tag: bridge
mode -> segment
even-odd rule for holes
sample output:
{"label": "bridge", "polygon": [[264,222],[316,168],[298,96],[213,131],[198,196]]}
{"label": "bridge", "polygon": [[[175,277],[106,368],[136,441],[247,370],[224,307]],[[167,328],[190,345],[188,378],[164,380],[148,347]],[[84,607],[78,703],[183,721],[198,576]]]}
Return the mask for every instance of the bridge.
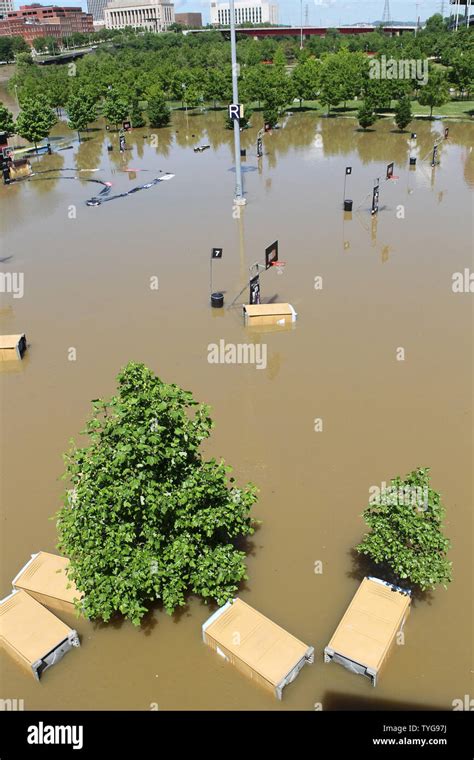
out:
{"label": "bridge", "polygon": [[[355,26],[351,27],[345,26],[335,28],[333,27],[314,27],[310,26],[296,27],[273,26],[269,27],[236,27],[236,34],[257,38],[287,36],[304,37],[319,36],[323,37],[327,35],[328,31],[334,29],[341,34],[348,35],[367,34],[380,29],[386,34],[390,36],[398,36],[407,32],[414,33],[417,27],[413,25],[377,27],[373,25]],[[212,29],[184,30],[182,34],[204,34],[217,31],[221,33],[226,37],[230,35],[230,27],[216,27]]]}
{"label": "bridge", "polygon": [[77,50],[64,51],[55,55],[43,56],[35,56],[34,62],[40,65],[63,64],[71,62],[93,51],[95,47],[90,47]]}

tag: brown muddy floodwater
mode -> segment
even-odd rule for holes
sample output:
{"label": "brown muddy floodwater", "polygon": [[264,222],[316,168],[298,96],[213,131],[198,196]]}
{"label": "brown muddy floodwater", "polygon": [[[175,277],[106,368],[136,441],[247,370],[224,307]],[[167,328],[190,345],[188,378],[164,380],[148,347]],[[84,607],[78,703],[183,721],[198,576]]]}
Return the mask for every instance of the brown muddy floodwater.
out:
{"label": "brown muddy floodwater", "polygon": [[[25,331],[31,346],[23,362],[2,366],[2,486],[0,596],[8,595],[12,578],[33,552],[56,549],[55,523],[49,519],[61,504],[62,454],[84,425],[93,398],[113,394],[117,372],[129,360],[143,361],[166,381],[178,383],[212,406],[216,428],[206,451],[233,464],[239,482],[253,481],[262,489],[254,515],[264,522],[253,538],[242,598],[317,650],[315,664],[305,668],[278,703],[201,643],[201,625],[211,612],[195,598],[182,613],[171,618],[157,610],[142,630],[127,623],[104,626],[66,618],[80,633],[82,644],[37,683],[1,653],[1,697],[24,699],[26,709],[149,709],[154,702],[160,709],[307,710],[365,706],[451,709],[453,700],[472,693],[472,362],[473,352],[472,295],[452,292],[452,274],[471,268],[471,193],[474,182],[473,126],[468,123],[451,123],[449,140],[440,146],[440,165],[432,171],[427,156],[445,124],[417,122],[419,162],[415,171],[408,171],[408,135],[397,134],[385,120],[367,135],[357,131],[354,119],[319,119],[313,114],[290,115],[281,130],[265,137],[265,155],[259,164],[254,151],[260,117],[242,137],[247,156],[244,180],[248,204],[239,220],[233,217],[233,135],[223,129],[223,112],[194,115],[175,112],[171,128],[158,131],[158,147],[152,147],[148,129],[133,132],[126,155],[107,151],[108,134],[98,128],[79,146],[64,124],[55,128],[74,147],[33,161],[36,171],[64,168],[63,177],[99,178],[113,183],[113,193],[152,180],[161,170],[175,173],[174,180],[94,208],[84,203],[101,185],[38,174],[33,180],[0,188],[3,271],[24,273],[24,298],[2,295],[1,334]],[[365,530],[361,514],[369,499],[369,488],[418,466],[431,466],[433,487],[442,493],[447,510],[446,531],[452,542],[453,584],[416,600],[405,629],[405,645],[396,647],[377,687],[334,664],[324,665],[322,653],[365,572],[350,555]],[[214,289],[225,290],[227,307],[244,284],[251,264],[263,260],[264,248],[277,238],[286,268],[280,277],[274,269],[262,275],[262,298],[290,301],[300,315],[293,331],[254,333],[250,339],[268,345],[268,366],[263,372],[250,365],[208,364],[208,345],[222,340],[238,344],[250,340],[239,308],[212,311],[208,303],[210,249],[222,245],[225,257],[214,264]],[[360,209],[345,219],[342,208],[345,165],[353,166],[346,193]],[[376,177],[381,177],[380,216],[372,222],[369,195]],[[383,180],[388,162],[395,161],[396,183]],[[207,143],[212,149],[194,154],[193,146]],[[149,289],[152,276],[159,277],[159,290]],[[144,169],[133,176],[121,171],[126,167]],[[396,361],[397,348],[405,348],[405,361]],[[323,419],[323,432],[315,432],[315,418]],[[69,348],[76,348],[77,361],[68,360]],[[323,290],[314,289],[317,276],[323,277]],[[320,560],[323,574],[313,571]]]}

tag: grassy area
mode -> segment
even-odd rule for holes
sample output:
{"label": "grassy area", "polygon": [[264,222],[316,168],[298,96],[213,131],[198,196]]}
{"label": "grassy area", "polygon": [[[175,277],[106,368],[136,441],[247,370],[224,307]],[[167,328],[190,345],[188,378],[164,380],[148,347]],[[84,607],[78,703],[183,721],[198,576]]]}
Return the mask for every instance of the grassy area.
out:
{"label": "grassy area", "polygon": [[[433,116],[440,116],[468,120],[474,115],[474,100],[465,100],[463,101],[453,100],[440,107],[434,109]],[[348,101],[345,108],[340,106],[331,109],[331,114],[343,116],[355,116],[361,104],[361,101]],[[429,116],[430,112],[430,107],[419,105],[418,101],[412,101],[412,108],[414,117],[422,117]],[[304,101],[302,110],[313,110],[318,113],[327,114],[327,108],[322,106],[316,101]],[[297,113],[299,109],[299,103],[294,103],[288,110],[292,110]],[[395,108],[384,111],[382,115],[393,116]]]}
{"label": "grassy area", "polygon": [[[462,120],[471,120],[474,115],[474,100],[453,100],[440,107],[434,109],[433,116],[438,118],[438,116]],[[323,115],[327,113],[327,108],[322,106],[318,101],[304,101],[301,108],[298,101],[290,105],[285,109],[297,113],[307,111],[311,111],[319,115]],[[332,116],[356,116],[358,110],[362,101],[347,101],[345,107],[340,105],[331,109]],[[430,111],[430,107],[421,105],[416,101],[412,101],[412,111],[415,118],[419,118],[429,117]],[[182,103],[175,101],[168,103],[172,109],[178,109],[182,108]],[[384,116],[390,117],[394,115],[394,107],[383,112]],[[204,103],[205,109],[214,109],[214,103]],[[254,110],[262,110],[256,102],[249,105]],[[217,110],[226,110],[226,106],[218,103]],[[197,109],[192,109],[197,112],[202,106]]]}

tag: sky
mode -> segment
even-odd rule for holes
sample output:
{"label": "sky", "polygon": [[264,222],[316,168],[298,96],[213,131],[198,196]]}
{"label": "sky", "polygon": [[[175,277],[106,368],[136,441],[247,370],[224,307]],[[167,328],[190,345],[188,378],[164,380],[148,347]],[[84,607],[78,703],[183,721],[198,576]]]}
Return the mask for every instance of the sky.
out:
{"label": "sky", "polygon": [[[383,17],[384,0],[303,0],[303,15],[307,5],[309,24],[317,26],[335,26],[357,22],[379,20]],[[418,14],[422,21],[435,13],[440,12],[443,0],[390,0],[390,6],[392,20],[401,21],[414,21]],[[269,0],[279,6],[279,15],[280,23],[296,26],[301,23],[301,0]],[[209,21],[210,0],[175,0],[175,12],[197,11],[202,13],[204,24]],[[87,9],[87,0],[34,0],[43,4],[54,4],[69,6],[81,6]],[[15,0],[15,7],[29,2],[33,0]],[[449,0],[444,0],[445,15],[449,14]]]}
{"label": "sky", "polygon": [[[382,19],[385,0],[303,0],[303,15],[308,5],[308,16],[310,25],[320,26],[337,26],[341,24],[348,24],[360,21],[372,21]],[[390,7],[392,20],[404,20],[411,21],[416,19],[418,6],[418,15],[424,20],[435,13],[441,10],[442,0],[418,0],[418,2],[402,0],[390,0]],[[301,24],[301,0],[269,0],[279,6],[279,22],[295,26]],[[175,0],[175,12],[196,11],[201,11],[206,22],[209,18],[209,0]],[[449,0],[445,0],[445,15],[449,14]]]}

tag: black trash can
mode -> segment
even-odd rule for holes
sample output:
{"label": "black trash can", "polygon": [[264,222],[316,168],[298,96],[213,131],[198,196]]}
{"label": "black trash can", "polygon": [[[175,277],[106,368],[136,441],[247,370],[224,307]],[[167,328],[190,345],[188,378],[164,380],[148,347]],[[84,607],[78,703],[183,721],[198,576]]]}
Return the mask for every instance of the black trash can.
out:
{"label": "black trash can", "polygon": [[224,294],[221,292],[216,292],[211,294],[211,304],[212,308],[222,308],[224,304]]}
{"label": "black trash can", "polygon": [[352,210],[353,204],[353,200],[349,199],[346,199],[344,202],[344,211],[347,212],[351,212]]}

